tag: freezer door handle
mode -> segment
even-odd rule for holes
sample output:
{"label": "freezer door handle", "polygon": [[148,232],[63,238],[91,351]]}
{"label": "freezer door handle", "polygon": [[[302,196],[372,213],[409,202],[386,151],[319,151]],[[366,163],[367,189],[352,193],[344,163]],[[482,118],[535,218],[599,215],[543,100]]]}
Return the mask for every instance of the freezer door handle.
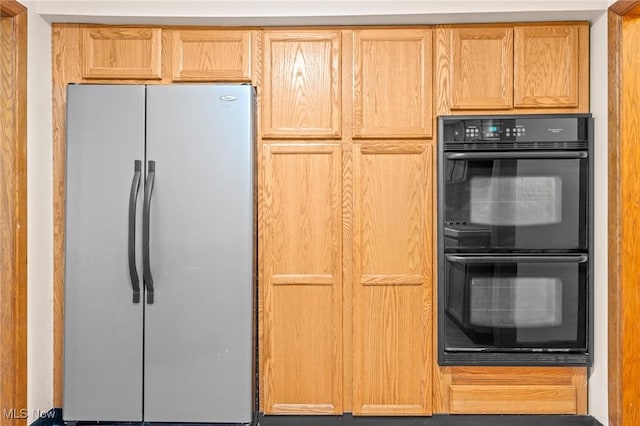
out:
{"label": "freezer door handle", "polygon": [[136,215],[137,201],[141,175],[141,168],[142,164],[140,160],[134,160],[134,173],[131,186],[129,205],[128,230],[128,250],[129,270],[133,293],[133,303],[136,304],[140,302],[140,291],[139,278],[136,265],[135,240]]}
{"label": "freezer door handle", "polygon": [[153,279],[150,264],[150,249],[149,245],[150,241],[150,205],[155,177],[155,161],[148,161],[147,178],[145,185],[143,212],[143,268],[144,284],[146,289],[147,299],[147,304],[154,304],[154,292]]}

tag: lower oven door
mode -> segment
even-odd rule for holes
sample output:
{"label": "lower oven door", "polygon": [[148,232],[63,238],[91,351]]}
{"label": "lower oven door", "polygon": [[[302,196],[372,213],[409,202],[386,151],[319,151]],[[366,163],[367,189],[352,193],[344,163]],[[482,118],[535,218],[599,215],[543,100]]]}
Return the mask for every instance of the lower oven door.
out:
{"label": "lower oven door", "polygon": [[439,301],[440,341],[440,360],[442,364],[488,364],[501,365],[520,364],[524,360],[540,360],[531,364],[563,363],[561,359],[577,359],[563,355],[570,354],[583,354],[587,353],[588,295],[588,259],[587,255],[554,256],[532,255],[468,255],[446,254]]}

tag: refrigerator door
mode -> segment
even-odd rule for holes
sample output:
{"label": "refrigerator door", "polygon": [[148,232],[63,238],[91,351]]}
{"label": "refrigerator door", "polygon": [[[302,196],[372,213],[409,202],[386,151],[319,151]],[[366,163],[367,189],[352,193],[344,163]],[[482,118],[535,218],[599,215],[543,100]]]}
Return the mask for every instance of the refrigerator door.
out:
{"label": "refrigerator door", "polygon": [[129,227],[129,207],[133,180],[141,174],[135,174],[135,160],[142,160],[144,153],[144,120],[145,94],[143,86],[118,86],[72,85],[68,87],[66,194],[66,229],[64,344],[64,419],[68,421],[142,421],[142,339],[143,303],[134,303],[132,283],[128,259]]}
{"label": "refrigerator door", "polygon": [[147,160],[155,163],[155,181],[150,203],[150,272],[155,290],[153,303],[145,305],[145,373],[144,420],[169,422],[248,423],[252,420],[253,405],[254,243],[253,87],[240,85],[192,85],[188,86],[151,86],[147,88]]}

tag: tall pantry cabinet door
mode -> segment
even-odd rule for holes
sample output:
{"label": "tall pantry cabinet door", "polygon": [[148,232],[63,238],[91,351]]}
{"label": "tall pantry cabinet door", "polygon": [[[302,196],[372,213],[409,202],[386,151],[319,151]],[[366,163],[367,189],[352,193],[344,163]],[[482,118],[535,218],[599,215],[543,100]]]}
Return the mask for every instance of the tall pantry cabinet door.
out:
{"label": "tall pantry cabinet door", "polygon": [[145,382],[144,413],[145,421],[199,423],[251,423],[254,400],[253,396],[254,266],[254,192],[253,87],[246,85],[171,86],[148,86],[147,91],[147,161],[155,161],[155,178],[150,206],[150,272],[153,279],[154,301],[145,305]]}
{"label": "tall pantry cabinet door", "polygon": [[353,138],[426,138],[432,136],[432,29],[368,29],[354,31],[353,52],[354,85],[353,90]]}
{"label": "tall pantry cabinet door", "polygon": [[[514,107],[540,108],[551,107],[577,107],[579,102],[579,88],[581,84],[581,73],[588,72],[588,47],[580,48],[580,27],[576,25],[563,25],[551,26],[516,26],[514,30],[514,78],[515,82],[514,93]],[[586,56],[587,61],[581,61],[580,55]],[[581,71],[580,67],[587,67]],[[589,30],[585,26],[585,32]]]}
{"label": "tall pantry cabinet door", "polygon": [[361,415],[423,415],[431,413],[432,325],[431,295],[432,291],[432,215],[432,145],[418,145],[404,141],[395,145],[354,145],[354,203],[353,342],[353,413]]}
{"label": "tall pantry cabinet door", "polygon": [[340,30],[315,30],[279,31],[265,31],[263,37],[264,41],[262,113],[262,138],[283,138],[324,139],[339,138],[341,129],[340,78]]}
{"label": "tall pantry cabinet door", "polygon": [[[133,298],[133,282],[130,274],[127,251],[130,228],[129,215],[131,193],[141,210],[141,191],[135,199],[135,172],[135,161],[144,159],[144,86],[90,86],[70,85],[68,89],[67,106],[65,257],[64,366],[64,419],[70,421],[142,421],[142,357],[143,305]],[[142,270],[138,267],[137,276],[142,287]]]}
{"label": "tall pantry cabinet door", "polygon": [[459,27],[448,29],[450,46],[449,52],[450,72],[450,109],[511,109],[513,102],[513,29],[509,27]]}
{"label": "tall pantry cabinet door", "polygon": [[263,260],[261,286],[264,321],[261,371],[262,375],[262,390],[265,400],[265,414],[340,414],[342,410],[342,223],[341,146],[337,144],[307,144],[267,144],[263,146],[263,202],[261,210],[260,252]]}

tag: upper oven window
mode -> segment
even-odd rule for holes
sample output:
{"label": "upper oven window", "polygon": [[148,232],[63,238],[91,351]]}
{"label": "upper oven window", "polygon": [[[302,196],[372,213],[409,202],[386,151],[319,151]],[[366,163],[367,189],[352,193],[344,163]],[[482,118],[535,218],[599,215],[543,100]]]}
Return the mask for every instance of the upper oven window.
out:
{"label": "upper oven window", "polygon": [[584,153],[574,152],[576,158],[566,158],[568,153],[538,153],[534,159],[529,152],[515,153],[477,152],[472,153],[448,152],[444,154],[444,168],[443,185],[445,249],[473,250],[581,250],[587,247],[587,227],[588,161]]}

